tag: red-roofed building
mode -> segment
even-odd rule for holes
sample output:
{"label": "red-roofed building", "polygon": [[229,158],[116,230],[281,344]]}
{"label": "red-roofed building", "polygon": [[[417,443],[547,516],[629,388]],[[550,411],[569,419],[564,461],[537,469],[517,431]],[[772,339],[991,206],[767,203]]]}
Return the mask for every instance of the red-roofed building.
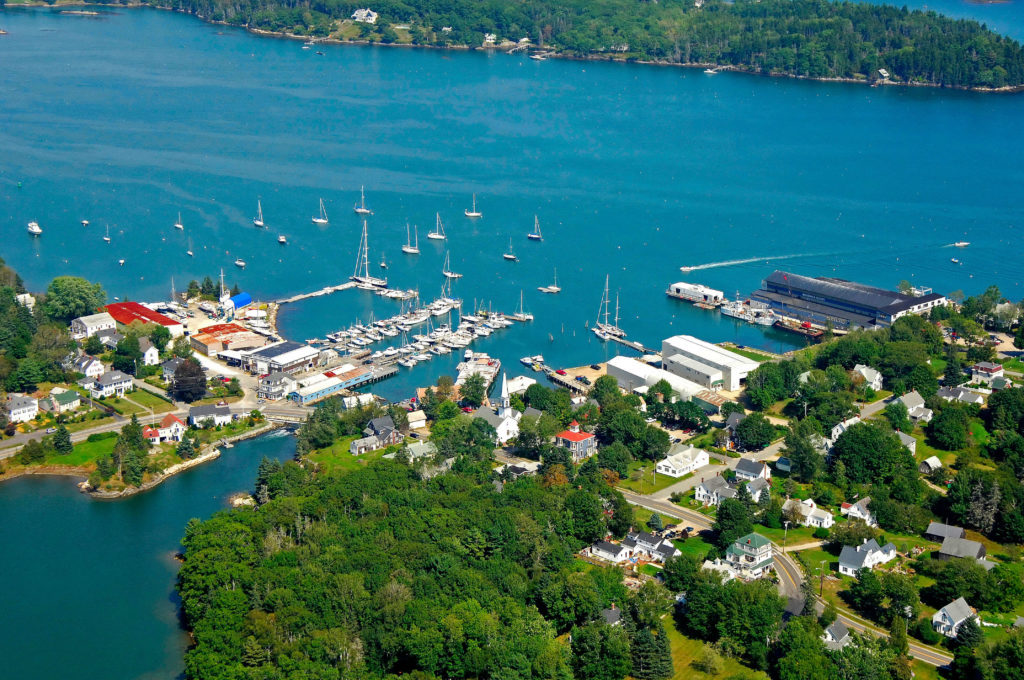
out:
{"label": "red-roofed building", "polygon": [[234,350],[238,351],[262,347],[267,344],[266,338],[234,323],[208,325],[189,338],[193,349],[209,356],[214,356],[225,350]]}
{"label": "red-roofed building", "polygon": [[118,323],[127,326],[135,322],[165,326],[170,332],[172,337],[178,337],[184,334],[184,327],[181,322],[154,311],[136,302],[122,302],[106,305],[106,310]]}
{"label": "red-roofed building", "polygon": [[177,442],[181,440],[187,428],[183,422],[178,417],[173,414],[168,414],[160,421],[159,426],[155,425],[143,427],[143,436],[153,444],[158,444],[164,442]]}
{"label": "red-roofed building", "polygon": [[595,454],[597,450],[596,435],[581,430],[578,422],[574,419],[567,430],[556,434],[556,444],[569,450],[575,464]]}
{"label": "red-roofed building", "polygon": [[154,427],[150,426],[145,426],[143,429],[143,437],[148,440],[152,444],[156,444],[160,443],[160,433],[158,429]]}

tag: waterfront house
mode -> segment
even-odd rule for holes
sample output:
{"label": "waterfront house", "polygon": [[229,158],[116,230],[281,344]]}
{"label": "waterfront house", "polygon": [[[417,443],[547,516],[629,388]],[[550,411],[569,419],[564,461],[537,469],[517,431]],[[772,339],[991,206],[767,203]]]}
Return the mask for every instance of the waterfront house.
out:
{"label": "waterfront house", "polygon": [[75,372],[80,373],[93,380],[99,377],[105,372],[105,368],[102,362],[92,356],[84,354],[77,358],[72,365],[71,370]]}
{"label": "waterfront house", "polygon": [[833,651],[837,651],[841,649],[852,642],[849,629],[838,619],[825,629],[822,638],[826,647]]}
{"label": "waterfront house", "polygon": [[590,556],[615,564],[628,560],[631,556],[631,552],[627,547],[601,540],[599,540],[590,547]]}
{"label": "waterfront house", "polygon": [[744,481],[751,481],[757,479],[769,480],[771,477],[770,469],[766,462],[752,460],[745,458],[740,458],[737,463],[735,470],[737,480]]}
{"label": "waterfront house", "polygon": [[899,401],[905,405],[908,411],[908,415],[914,423],[926,423],[930,422],[933,416],[933,411],[925,406],[925,399],[915,390],[900,397]]}
{"label": "waterfront house", "polygon": [[940,543],[949,537],[960,538],[965,538],[966,534],[964,528],[932,521],[924,532],[924,538]]}
{"label": "waterfront house", "polygon": [[942,545],[937,554],[938,560],[948,560],[958,558],[967,559],[982,560],[986,554],[986,549],[984,545],[979,542],[963,538],[959,538],[954,536],[948,536],[942,541]]}
{"label": "waterfront house", "polygon": [[351,16],[352,20],[356,22],[370,24],[375,24],[379,14],[368,8],[361,8],[355,10]]}
{"label": "waterfront house", "polygon": [[227,405],[210,405],[191,406],[188,416],[188,422],[191,427],[205,427],[204,423],[208,421],[212,422],[213,426],[220,426],[229,424],[232,420],[232,413]]}
{"label": "waterfront house", "polygon": [[755,532],[742,537],[726,548],[725,562],[742,578],[751,579],[759,578],[770,572],[774,567],[774,561],[771,542],[765,537]]}
{"label": "waterfront house", "polygon": [[278,371],[262,377],[259,380],[257,396],[262,399],[273,401],[284,399],[297,388],[297,383],[292,376],[284,372]]}
{"label": "waterfront house", "polygon": [[799,519],[798,522],[803,526],[809,526],[828,529],[831,528],[834,522],[834,518],[832,514],[818,507],[813,499],[807,499],[803,501],[799,501],[795,499],[788,499],[783,505],[782,509],[784,513],[796,515]]}
{"label": "waterfront house", "polygon": [[28,309],[30,312],[33,311],[36,303],[36,299],[31,293],[23,293],[15,295],[16,302],[20,305]]}
{"label": "waterfront house", "polygon": [[854,416],[835,425],[830,432],[829,444],[832,445],[836,442],[840,435],[849,430],[852,426],[861,423],[861,418]]}
{"label": "waterfront house", "polygon": [[142,364],[146,366],[156,366],[159,362],[159,352],[148,337],[139,338],[139,345],[142,356]]}
{"label": "waterfront house", "polygon": [[116,327],[116,323],[113,317],[107,312],[83,316],[73,319],[70,325],[70,333],[73,340],[83,340],[105,330],[114,330]]}
{"label": "waterfront house", "polygon": [[957,637],[960,627],[969,620],[980,621],[976,611],[961,597],[937,611],[932,618],[933,629],[947,637],[952,638]]}
{"label": "waterfront house", "polygon": [[869,366],[862,364],[856,364],[853,370],[853,373],[862,377],[866,386],[876,391],[881,390],[883,383],[883,377],[881,373]]}
{"label": "waterfront house", "polygon": [[943,467],[941,460],[937,456],[932,456],[921,462],[919,466],[919,472],[922,474],[929,475],[933,473],[937,470]]}
{"label": "waterfront house", "polygon": [[113,370],[105,373],[95,380],[90,387],[90,393],[93,399],[98,399],[110,397],[123,397],[125,393],[133,390],[133,380],[131,376],[117,370]]}
{"label": "waterfront house", "polygon": [[854,503],[843,502],[840,507],[840,514],[846,516],[851,519],[858,519],[864,521],[869,527],[877,527],[877,522],[875,518],[868,508],[871,501],[870,497],[866,497]]}
{"label": "waterfront house", "polygon": [[162,380],[166,383],[173,383],[175,371],[186,360],[177,356],[162,363],[161,366]]}
{"label": "waterfront house", "polygon": [[474,418],[481,418],[488,422],[495,430],[497,444],[504,445],[519,435],[519,424],[522,414],[510,406],[510,395],[505,374],[503,372],[500,394],[500,406],[496,411],[482,405],[472,413]]}
{"label": "waterfront house", "polygon": [[914,457],[916,454],[917,439],[897,429],[896,434],[901,443],[909,452]]}
{"label": "waterfront house", "polygon": [[172,441],[176,442],[181,441],[187,428],[182,420],[173,414],[167,414],[162,419],[158,427],[158,432],[160,437],[160,441]]}
{"label": "waterfront house", "polygon": [[362,455],[368,452],[376,450],[385,447],[380,442],[376,435],[371,434],[352,441],[349,450],[352,455]]}
{"label": "waterfront house", "polygon": [[377,439],[378,445],[376,448],[382,448],[394,444],[401,443],[404,437],[397,428],[392,417],[387,415],[371,419],[362,433],[367,437],[373,436]]}
{"label": "waterfront house", "polygon": [[31,396],[23,395],[10,395],[5,405],[6,410],[9,422],[16,423],[21,423],[30,421],[38,415],[39,407],[37,400]]}
{"label": "waterfront house", "polygon": [[40,409],[58,414],[71,412],[80,407],[81,403],[80,395],[76,392],[71,390],[65,390],[58,388],[54,388],[48,397],[41,399],[38,403]]}
{"label": "waterfront house", "polygon": [[990,362],[978,362],[970,368],[972,382],[989,384],[996,378],[1000,378],[1004,377],[1004,369],[1002,365]]}
{"label": "waterfront house", "polygon": [[891,542],[881,547],[875,539],[865,539],[861,545],[855,547],[851,546],[844,546],[839,556],[839,572],[844,575],[856,577],[861,569],[871,569],[880,564],[885,564],[897,557],[897,551],[895,545]]}
{"label": "waterfront house", "polygon": [[710,459],[707,451],[685,444],[676,444],[670,448],[666,457],[656,465],[656,472],[675,478],[681,477],[709,464]]}
{"label": "waterfront house", "polygon": [[597,450],[596,438],[594,434],[583,431],[577,421],[573,420],[567,429],[555,435],[556,445],[569,450],[573,463],[578,463],[595,454]]}

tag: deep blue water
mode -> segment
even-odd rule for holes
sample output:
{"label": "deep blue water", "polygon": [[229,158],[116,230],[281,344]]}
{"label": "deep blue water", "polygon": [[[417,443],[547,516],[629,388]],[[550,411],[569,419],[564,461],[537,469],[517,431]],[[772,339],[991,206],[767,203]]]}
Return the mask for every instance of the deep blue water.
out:
{"label": "deep blue water", "polygon": [[[729,291],[750,292],[776,265],[811,275],[832,274],[890,287],[903,278],[943,291],[977,292],[991,282],[1020,300],[1024,126],[1024,98],[902,88],[879,89],[678,69],[388,48],[328,47],[320,57],[290,41],[262,39],[164,11],[126,11],[91,20],[45,11],[0,11],[0,141],[0,254],[37,290],[62,272],[100,280],[112,297],[155,299],[219,269],[263,300],[337,284],[353,271],[360,227],[350,207],[367,185],[373,262],[386,255],[392,283],[437,295],[444,250],[425,238],[439,210],[446,224],[459,296],[511,312],[522,289],[535,323],[505,330],[475,345],[511,364],[524,354],[544,353],[554,365],[588,363],[616,351],[595,341],[584,326],[594,319],[606,273],[620,296],[624,328],[649,346],[678,331],[774,349],[790,346],[787,336],[735,323],[664,297],[666,285],[684,277]],[[5,676],[24,678],[169,678],[180,672],[184,640],[176,627],[172,556],[188,517],[210,515],[231,492],[250,487],[261,454],[288,457],[290,438],[249,442],[143,496],[119,503],[90,503],[65,479],[22,479],[0,485],[0,579],[0,650]],[[353,290],[287,307],[281,316],[284,333],[302,340],[398,306]],[[979,19],[1020,39],[1024,36],[1021,4],[976,5],[944,0],[930,7]],[[401,396],[450,369],[455,360],[436,360],[373,388],[385,396]],[[407,220],[420,226],[422,255],[415,259],[400,252]],[[779,255],[802,257],[708,268],[683,276],[677,267]],[[322,230],[309,222],[323,196],[332,222]],[[473,223],[461,215],[475,191],[485,218]],[[556,266],[563,294],[543,297],[535,288],[549,283]],[[948,244],[962,238],[973,242],[954,266]],[[250,226],[258,196],[263,202],[267,231]],[[540,216],[545,242],[526,242],[535,213]],[[24,232],[28,220],[39,220],[46,233],[35,241]],[[501,260],[511,235],[520,263]],[[250,263],[243,273],[231,266],[239,255]],[[180,210],[185,233],[171,228]],[[108,223],[113,243],[100,240]],[[191,237],[196,257],[184,255]]]}

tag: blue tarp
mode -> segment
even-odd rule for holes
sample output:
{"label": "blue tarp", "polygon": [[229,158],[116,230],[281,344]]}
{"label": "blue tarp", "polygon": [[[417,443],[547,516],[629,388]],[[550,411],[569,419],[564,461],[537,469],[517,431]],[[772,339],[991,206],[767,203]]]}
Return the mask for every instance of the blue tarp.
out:
{"label": "blue tarp", "polygon": [[245,292],[239,294],[230,298],[232,304],[236,310],[242,309],[253,302],[251,295]]}

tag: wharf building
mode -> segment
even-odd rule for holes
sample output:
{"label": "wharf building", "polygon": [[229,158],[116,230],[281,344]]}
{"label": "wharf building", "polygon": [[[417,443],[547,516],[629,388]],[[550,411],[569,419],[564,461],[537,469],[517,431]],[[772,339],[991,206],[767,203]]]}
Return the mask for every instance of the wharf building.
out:
{"label": "wharf building", "polygon": [[869,329],[890,326],[896,319],[911,314],[922,314],[935,307],[947,305],[947,299],[941,294],[932,293],[929,289],[917,290],[910,294],[887,290],[832,277],[810,277],[776,270],[762,282],[762,287],[751,295],[752,300],[765,303],[777,314],[799,321],[824,326],[829,324],[840,330]]}
{"label": "wharf building", "polygon": [[662,343],[662,360],[664,369],[690,382],[698,384],[707,389],[721,388],[730,391],[740,390],[740,383],[758,366],[758,362],[716,345],[688,335],[679,335],[665,339]]}

